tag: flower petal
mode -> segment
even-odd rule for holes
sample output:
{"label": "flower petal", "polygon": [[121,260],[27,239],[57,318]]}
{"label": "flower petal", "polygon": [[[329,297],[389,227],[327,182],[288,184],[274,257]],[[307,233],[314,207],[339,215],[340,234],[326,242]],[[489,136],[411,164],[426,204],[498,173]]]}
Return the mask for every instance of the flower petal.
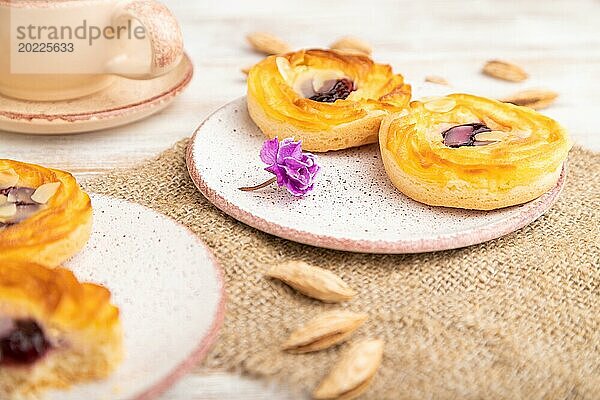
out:
{"label": "flower petal", "polygon": [[275,175],[277,179],[277,184],[280,186],[284,186],[287,181],[288,181],[286,169],[282,168],[277,165],[273,165],[266,168],[264,169],[267,171]]}
{"label": "flower petal", "polygon": [[302,187],[299,187],[291,182],[286,185],[286,189],[293,195],[297,197],[301,197],[312,191],[314,189],[314,185],[311,185],[307,187],[306,186]]}
{"label": "flower petal", "polygon": [[294,159],[296,158],[286,157],[280,165],[285,166],[290,169],[294,169],[296,170],[302,168],[307,168],[311,165],[302,161],[304,160]]}
{"label": "flower petal", "polygon": [[308,172],[307,168],[293,169],[286,166],[285,166],[280,167],[284,170],[286,175],[288,179],[300,182],[302,183],[304,178],[305,174],[302,173],[302,171]]}
{"label": "flower petal", "polygon": [[313,165],[316,164],[317,158],[313,154],[309,153],[304,153],[302,159],[303,162],[309,165]]}
{"label": "flower petal", "polygon": [[320,167],[317,163],[317,159],[315,155],[308,153],[304,153],[303,163],[307,165],[308,167],[309,172],[315,177],[318,173],[320,171]]}
{"label": "flower petal", "polygon": [[272,165],[276,164],[277,160],[277,156],[279,149],[279,143],[278,138],[273,138],[275,139],[265,141],[260,152],[260,157],[263,162],[268,165]]}
{"label": "flower petal", "polygon": [[321,169],[317,164],[315,164],[307,169],[309,170],[309,171],[313,178],[314,180],[319,173]]}
{"label": "flower petal", "polygon": [[290,157],[298,159],[302,158],[302,151],[301,142],[294,142],[293,139],[288,138],[280,142],[279,149],[277,156],[277,162],[282,163],[284,159]]}
{"label": "flower petal", "polygon": [[292,174],[288,173],[288,178],[296,187],[300,189],[304,189],[309,186],[310,186],[311,182],[311,177],[306,167],[296,171]]}
{"label": "flower petal", "polygon": [[296,142],[291,138],[287,138],[281,141],[276,138],[274,139],[265,141],[261,150],[260,155],[261,160],[269,166],[265,170],[275,175],[279,186],[285,186],[288,191],[293,195],[299,197],[313,190],[315,178],[321,169],[317,163],[317,157],[310,153],[303,153],[301,141]]}
{"label": "flower petal", "polygon": [[307,192],[307,190],[302,188],[299,188],[291,182],[285,185],[287,190],[293,195],[297,197],[299,197],[304,196]]}

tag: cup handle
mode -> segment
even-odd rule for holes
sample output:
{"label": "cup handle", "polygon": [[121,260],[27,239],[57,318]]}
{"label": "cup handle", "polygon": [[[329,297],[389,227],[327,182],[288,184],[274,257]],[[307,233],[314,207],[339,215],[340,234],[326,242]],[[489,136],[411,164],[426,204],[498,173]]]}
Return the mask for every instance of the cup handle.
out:
{"label": "cup handle", "polygon": [[174,15],[166,6],[159,2],[154,0],[123,0],[118,4],[115,16],[113,21],[121,21],[129,19],[133,19],[138,20],[145,29],[150,43],[151,51],[151,62],[147,73],[141,74],[128,74],[118,73],[118,75],[133,78],[151,78],[159,76],[169,72],[175,68],[180,62],[183,56],[183,36],[178,22]]}

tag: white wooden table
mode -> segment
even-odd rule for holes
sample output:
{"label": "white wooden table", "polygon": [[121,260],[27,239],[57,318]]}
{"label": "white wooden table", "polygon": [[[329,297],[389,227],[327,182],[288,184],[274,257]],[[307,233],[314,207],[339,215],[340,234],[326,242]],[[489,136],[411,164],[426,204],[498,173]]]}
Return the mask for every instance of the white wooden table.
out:
{"label": "white wooden table", "polygon": [[[543,112],[565,124],[579,144],[600,152],[600,128],[597,119],[600,112],[600,2],[596,0],[483,0],[459,1],[335,0],[243,1],[204,0],[200,1],[164,0],[178,16],[184,30],[187,51],[195,62],[196,76],[189,89],[168,109],[150,119],[120,128],[84,135],[49,137],[26,136],[0,132],[0,158],[11,158],[69,170],[81,177],[130,166],[157,154],[182,138],[190,136],[198,124],[217,107],[245,93],[245,78],[239,70],[259,60],[261,56],[251,51],[245,43],[245,34],[257,29],[276,33],[298,48],[326,46],[339,36],[351,34],[364,38],[375,46],[374,59],[392,64],[414,86],[421,85],[425,74],[443,75],[456,89],[489,96],[503,96],[520,89],[545,86],[560,93],[558,103]],[[227,374],[192,374],[166,394],[163,400],[232,399],[292,398],[282,391]],[[530,72],[532,78],[523,84],[504,83],[482,76],[479,72],[484,62],[492,58],[503,58],[516,61]]]}

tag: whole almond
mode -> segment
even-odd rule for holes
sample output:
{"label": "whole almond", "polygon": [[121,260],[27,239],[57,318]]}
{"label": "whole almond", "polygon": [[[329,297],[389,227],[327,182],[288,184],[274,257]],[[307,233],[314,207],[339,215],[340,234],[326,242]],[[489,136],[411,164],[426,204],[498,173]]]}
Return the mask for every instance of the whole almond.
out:
{"label": "whole almond", "polygon": [[323,313],[312,319],[291,334],[289,338],[282,344],[282,348],[289,352],[299,354],[322,350],[343,342],[365,322],[368,316],[363,313],[357,313],[341,310],[336,310]]}
{"label": "whole almond", "polygon": [[266,275],[280,280],[307,296],[313,298],[330,303],[335,303],[349,300],[355,295],[355,291],[350,288],[342,279],[330,271],[320,268],[312,266],[304,262],[298,261],[292,261],[275,266]]}
{"label": "whole almond", "polygon": [[439,76],[431,75],[430,75],[425,77],[425,81],[431,83],[442,85],[449,85],[449,82],[444,78]]}
{"label": "whole almond", "polygon": [[254,32],[247,35],[247,40],[254,50],[261,52],[268,55],[280,54],[290,52],[291,48],[288,43],[274,35],[266,32]]}
{"label": "whole almond", "polygon": [[313,392],[313,397],[318,400],[337,399],[351,400],[357,397],[364,393],[368,388],[372,381],[374,376],[382,362],[384,344],[383,340],[363,340],[352,345],[350,349],[345,353],[336,365],[332,369],[328,375]]}
{"label": "whole almond", "polygon": [[537,110],[543,109],[554,103],[558,97],[558,93],[549,90],[537,89],[531,89],[518,92],[501,100],[501,101],[521,106],[525,106]]}
{"label": "whole almond", "polygon": [[372,53],[372,46],[367,42],[363,40],[356,37],[350,36],[346,36],[339,39],[330,45],[331,49],[346,51],[353,51],[370,56]]}
{"label": "whole almond", "polygon": [[507,81],[516,82],[520,82],[525,80],[528,78],[528,74],[521,67],[515,64],[506,61],[498,60],[490,60],[484,65],[483,69],[483,73],[489,76]]}

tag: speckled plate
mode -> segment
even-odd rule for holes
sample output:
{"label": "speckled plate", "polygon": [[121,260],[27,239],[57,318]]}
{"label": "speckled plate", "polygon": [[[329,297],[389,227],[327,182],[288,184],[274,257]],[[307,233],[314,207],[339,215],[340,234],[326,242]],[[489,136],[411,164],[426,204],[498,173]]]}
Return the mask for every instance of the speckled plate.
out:
{"label": "speckled plate", "polygon": [[413,201],[398,191],[387,178],[377,145],[318,155],[322,171],[315,191],[304,198],[294,198],[275,185],[255,192],[241,192],[239,187],[256,185],[270,178],[259,158],[259,152],[265,138],[248,115],[245,98],[240,98],[218,110],[203,123],[195,134],[188,149],[187,163],[190,174],[199,190],[216,206],[236,219],[258,229],[283,238],[315,246],[347,251],[377,253],[412,253],[454,249],[488,241],[520,229],[535,220],[551,207],[559,195],[565,183],[566,168],[554,189],[536,200],[523,205],[488,212],[432,207]]}
{"label": "speckled plate", "polygon": [[72,100],[48,102],[38,102],[22,101],[6,97],[0,95],[0,130],[22,133],[40,135],[72,134],[89,132],[121,126],[146,118],[162,110],[172,103],[175,99],[189,84],[193,76],[193,64],[186,54],[180,64],[172,71],[165,75],[150,80],[134,80],[115,76],[113,83],[105,89],[92,95]]}
{"label": "speckled plate", "polygon": [[139,205],[93,194],[94,226],[91,238],[84,250],[66,265],[75,272],[79,279],[102,284],[111,290],[115,304],[119,306],[124,332],[125,360],[116,372],[106,381],[74,386],[70,391],[52,391],[46,398],[50,400],[122,400],[155,398],[200,361],[207,353],[223,321],[224,309],[224,287],[220,268],[209,251],[198,238],[185,227],[164,216]]}

